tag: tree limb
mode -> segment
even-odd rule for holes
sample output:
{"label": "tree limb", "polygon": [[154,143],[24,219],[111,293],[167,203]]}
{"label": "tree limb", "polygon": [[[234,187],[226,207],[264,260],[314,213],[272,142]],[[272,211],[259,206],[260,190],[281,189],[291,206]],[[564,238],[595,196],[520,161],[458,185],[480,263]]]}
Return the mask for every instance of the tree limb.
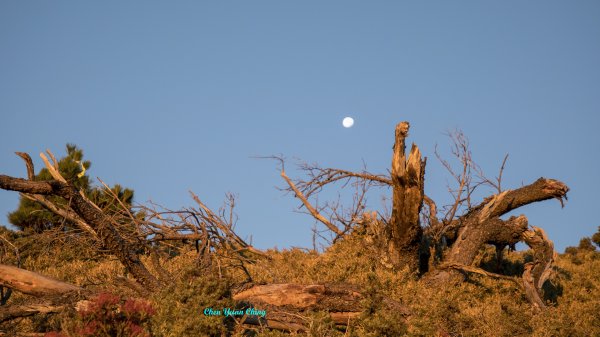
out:
{"label": "tree limb", "polygon": [[301,200],[304,205],[313,217],[325,225],[329,229],[333,232],[337,234],[338,236],[343,235],[342,231],[319,213],[310,203],[301,191],[300,191],[286,174],[284,168],[283,170],[283,166],[280,173],[281,176],[286,182],[293,191],[297,197]]}
{"label": "tree limb", "polygon": [[4,265],[0,265],[0,285],[10,288],[29,295],[38,296],[57,295],[72,292],[81,292],[83,289],[74,285],[67,283],[33,272],[12,266]]}
{"label": "tree limb", "polygon": [[46,304],[34,304],[32,305],[25,305],[4,307],[0,307],[0,322],[5,322],[17,318],[27,317],[42,313],[55,313],[60,312],[65,309],[65,306],[58,306]]}

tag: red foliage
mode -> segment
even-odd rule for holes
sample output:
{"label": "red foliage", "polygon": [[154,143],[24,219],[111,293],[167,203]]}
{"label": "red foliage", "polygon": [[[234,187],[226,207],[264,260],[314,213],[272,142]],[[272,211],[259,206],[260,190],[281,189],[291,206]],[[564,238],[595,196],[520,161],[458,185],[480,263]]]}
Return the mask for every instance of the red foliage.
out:
{"label": "red foliage", "polygon": [[82,336],[93,336],[96,334],[99,322],[97,321],[92,321],[86,323],[83,328],[79,329],[78,334]]}
{"label": "red foliage", "polygon": [[126,315],[135,316],[133,315],[144,314],[150,316],[154,315],[156,311],[148,301],[140,299],[127,299],[123,305],[122,304],[121,309]]}
{"label": "red foliage", "polygon": [[48,332],[43,336],[46,337],[68,337],[68,336],[63,334],[60,332],[56,332],[52,331],[54,332]]}
{"label": "red foliage", "polygon": [[151,303],[143,299],[129,299],[123,300],[120,296],[109,293],[100,293],[96,298],[92,299],[87,307],[79,313],[78,321],[72,332],[66,335],[58,332],[51,332],[46,334],[45,337],[97,336],[113,336],[150,337],[150,332],[147,330],[149,318],[156,312]]}
{"label": "red foliage", "polygon": [[148,337],[150,336],[141,326],[134,324],[136,323],[129,322],[127,328],[130,333],[130,336],[133,337]]}
{"label": "red foliage", "polygon": [[106,315],[107,311],[114,311],[117,307],[121,300],[119,296],[109,293],[105,292],[97,295],[97,297],[90,302],[86,309],[81,311],[80,313],[83,317],[88,316]]}

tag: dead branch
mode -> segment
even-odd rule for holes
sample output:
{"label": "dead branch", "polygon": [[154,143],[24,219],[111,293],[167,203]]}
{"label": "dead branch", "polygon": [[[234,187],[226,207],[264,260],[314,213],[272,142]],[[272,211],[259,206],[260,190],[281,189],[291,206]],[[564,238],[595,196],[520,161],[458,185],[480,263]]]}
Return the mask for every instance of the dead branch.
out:
{"label": "dead branch", "polygon": [[234,300],[243,301],[247,301],[258,304],[267,304],[280,307],[289,306],[298,309],[328,309],[332,311],[352,311],[358,308],[362,295],[357,291],[347,286],[315,285],[283,284],[271,284],[265,285],[255,286],[232,296]]}
{"label": "dead branch", "polygon": [[322,168],[317,165],[309,165],[304,163],[299,166],[301,170],[307,173],[308,179],[299,181],[295,184],[298,188],[307,198],[318,192],[325,186],[336,182],[343,181],[345,186],[351,179],[355,179],[363,181],[367,181],[374,185],[387,186],[392,186],[392,181],[388,176],[369,173],[365,169],[361,172],[355,172],[333,168]]}
{"label": "dead branch", "polygon": [[341,230],[320,214],[310,203],[304,195],[295,185],[292,181],[286,174],[282,164],[280,175],[286,182],[289,186],[291,190],[295,193],[295,196],[301,200],[303,204],[314,218],[323,223],[326,227],[339,236],[343,234]]}
{"label": "dead branch", "polygon": [[523,287],[522,283],[518,278],[510,276],[489,272],[480,268],[469,266],[457,264],[446,264],[439,267],[441,269],[445,269],[450,268],[467,272],[474,273],[494,278],[510,281],[514,283],[522,289]]}
{"label": "dead branch", "polygon": [[31,157],[26,153],[22,152],[15,152],[15,154],[16,154],[24,160],[26,166],[27,172],[27,176],[29,180],[34,180],[35,176],[34,167]]}
{"label": "dead branch", "polygon": [[[525,216],[512,217],[506,221],[499,219],[499,217],[519,207],[536,202],[556,198],[562,201],[569,189],[565,184],[556,180],[541,178],[531,184],[514,190],[508,190],[496,195],[488,197],[480,204],[458,219],[460,224],[456,239],[444,260],[444,265],[452,265],[471,266],[478,251],[487,243],[511,244],[522,240],[529,244],[539,256],[526,270],[523,276],[523,282],[527,296],[535,306],[542,308],[543,304],[540,295],[541,286],[547,277],[553,261],[553,247],[550,241],[539,231],[527,231],[527,220]],[[434,284],[439,284],[453,280],[458,281],[463,278],[459,273],[446,270],[438,269],[428,275],[428,280]]]}
{"label": "dead branch", "polygon": [[39,203],[52,212],[74,223],[82,230],[86,232],[92,236],[95,240],[99,240],[97,233],[80,217],[72,210],[68,208],[61,208],[47,198],[43,196],[38,194],[34,194],[20,193],[20,195],[26,198]]}
{"label": "dead branch", "polygon": [[553,242],[548,239],[544,231],[540,228],[532,226],[532,229],[522,233],[522,239],[533,251],[533,261],[525,264],[525,270],[523,274],[523,282],[527,296],[532,303],[539,309],[546,308],[542,298],[542,286],[551,274],[556,255],[554,248]]}
{"label": "dead branch", "polygon": [[26,270],[12,266],[4,265],[0,265],[0,285],[10,288],[29,295],[38,296],[56,295],[73,292],[82,292],[83,289],[74,285],[67,283]]}
{"label": "dead branch", "polygon": [[38,314],[57,313],[62,311],[67,307],[47,304],[34,304],[30,305],[25,305],[4,307],[0,307],[0,322],[9,321],[18,318],[27,317],[32,316]]}
{"label": "dead branch", "polygon": [[467,137],[459,129],[454,132],[447,134],[452,142],[451,153],[460,163],[461,169],[461,173],[456,173],[449,162],[441,157],[437,150],[437,145],[435,149],[435,154],[438,159],[454,179],[459,187],[455,189],[448,187],[449,192],[453,195],[454,201],[452,205],[447,207],[447,211],[444,217],[444,224],[448,224],[454,219],[457,212],[465,202],[470,206],[470,197],[476,187],[471,186],[472,180],[471,171],[475,165],[472,158]]}
{"label": "dead branch", "polygon": [[199,197],[192,192],[190,192],[194,200],[200,207],[201,212],[197,212],[197,216],[206,224],[210,224],[222,234],[213,231],[213,234],[217,234],[221,238],[219,241],[228,246],[234,251],[247,251],[263,257],[267,256],[265,253],[255,248],[247,243],[236,234],[233,228],[233,215],[232,211],[234,204],[231,204],[230,217],[228,222],[222,216],[218,216],[199,199]]}

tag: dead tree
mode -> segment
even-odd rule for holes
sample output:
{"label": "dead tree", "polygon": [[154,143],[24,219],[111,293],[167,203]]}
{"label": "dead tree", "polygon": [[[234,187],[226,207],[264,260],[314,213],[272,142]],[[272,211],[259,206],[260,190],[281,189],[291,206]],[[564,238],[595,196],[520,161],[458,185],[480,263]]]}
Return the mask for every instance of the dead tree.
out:
{"label": "dead tree", "polygon": [[409,127],[409,122],[401,122],[396,126],[391,175],[392,176],[393,202],[391,218],[387,227],[389,235],[388,250],[393,264],[397,267],[407,266],[412,271],[418,271],[420,263],[419,256],[420,244],[423,232],[420,223],[420,214],[423,203],[424,193],[424,177],[426,160],[422,160],[420,151],[414,143],[407,159],[405,153],[405,140],[408,135]]}
{"label": "dead tree", "polygon": [[[329,228],[338,228],[320,214],[304,194],[316,192],[324,186],[337,181],[361,180],[390,186],[393,190],[391,217],[377,219],[366,213],[363,218],[385,226],[384,242],[377,246],[387,247],[388,257],[392,267],[398,268],[407,267],[414,272],[429,269],[424,278],[428,284],[435,286],[448,282],[462,282],[467,272],[514,281],[522,288],[533,305],[538,308],[544,308],[541,290],[543,284],[551,272],[555,254],[552,243],[541,228],[529,226],[525,215],[501,219],[506,213],[529,204],[554,198],[563,203],[569,188],[563,183],[554,179],[541,178],[530,184],[514,190],[501,190],[502,171],[506,162],[505,158],[496,181],[486,178],[480,168],[472,161],[466,138],[459,132],[455,138],[453,153],[461,160],[462,170],[456,174],[447,162],[440,158],[457,182],[458,188],[450,190],[456,201],[446,209],[444,218],[438,218],[438,208],[432,199],[423,194],[426,157],[422,159],[418,147],[413,144],[409,156],[405,155],[405,140],[408,134],[409,122],[401,122],[396,127],[391,176],[376,175],[366,172],[356,173],[337,169],[309,168],[309,181],[292,181],[282,169],[281,173],[289,187],[316,219],[324,223]],[[491,244],[497,247],[513,246],[518,242],[524,242],[533,250],[534,260],[526,265],[521,279],[489,272],[473,265],[477,254],[485,245]],[[486,198],[475,206],[470,199],[475,189],[484,184],[491,185],[499,192]],[[420,260],[420,252],[431,252],[429,265]],[[424,232],[419,216],[426,218],[428,223]],[[472,181],[471,173],[476,172],[479,181]],[[428,210],[427,214],[421,213],[424,202]],[[443,249],[445,254],[435,254],[438,249]],[[459,209],[464,209],[465,213],[459,216]],[[440,248],[442,241],[447,244]],[[336,234],[341,234],[333,229]]]}
{"label": "dead tree", "polygon": [[[288,185],[288,190],[301,200],[302,204],[315,219],[322,223],[335,234],[337,238],[349,232],[359,219],[363,218],[365,200],[364,196],[371,184],[392,186],[393,191],[391,217],[385,221],[386,225],[385,230],[386,241],[383,245],[387,251],[388,261],[394,266],[400,268],[407,266],[411,271],[418,272],[420,265],[420,243],[422,238],[423,230],[420,224],[420,214],[424,197],[424,179],[426,159],[422,159],[420,151],[416,145],[412,144],[410,153],[407,158],[405,142],[409,129],[409,122],[401,122],[396,126],[390,177],[363,172],[358,173],[337,169],[324,169],[317,166],[304,165],[300,168],[309,173],[310,180],[293,182],[285,172],[282,158],[274,157],[281,162],[281,175]],[[352,179],[357,184],[363,184],[356,197],[358,201],[351,208],[350,212],[351,216],[346,218],[340,216],[335,208],[330,210],[332,214],[327,218],[314,206],[310,202],[308,198],[319,191],[326,185],[341,181],[346,184]],[[338,225],[333,222],[332,218],[337,220]]]}

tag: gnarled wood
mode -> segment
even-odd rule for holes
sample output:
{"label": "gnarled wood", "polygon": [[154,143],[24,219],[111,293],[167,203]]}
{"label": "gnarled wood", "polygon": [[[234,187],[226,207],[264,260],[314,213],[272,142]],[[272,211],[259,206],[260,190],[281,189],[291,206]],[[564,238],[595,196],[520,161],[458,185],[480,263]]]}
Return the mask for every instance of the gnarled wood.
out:
{"label": "gnarled wood", "polygon": [[555,259],[556,254],[554,250],[553,242],[548,239],[544,231],[540,228],[532,226],[532,230],[525,231],[522,234],[523,241],[533,250],[533,261],[525,264],[525,270],[523,274],[523,282],[527,296],[532,303],[539,309],[546,308],[542,297],[542,286],[551,274]]}
{"label": "gnarled wood", "polygon": [[[562,201],[569,189],[564,183],[551,179],[541,178],[531,184],[514,190],[508,190],[496,195],[490,196],[477,206],[472,208],[469,212],[457,220],[459,224],[456,239],[443,263],[470,266],[479,250],[486,243],[502,242],[511,243],[520,240],[522,234],[527,230],[527,220],[525,216],[512,217],[506,221],[499,219],[499,217],[519,207],[536,202],[556,198]],[[429,275],[429,279],[435,283],[446,282],[450,279],[458,280],[462,279],[461,273],[445,269],[435,271]]]}
{"label": "gnarled wood", "polygon": [[425,160],[421,160],[421,152],[414,143],[407,159],[405,153],[405,139],[408,135],[409,122],[401,122],[396,127],[392,161],[393,208],[388,230],[388,250],[392,264],[398,267],[408,266],[411,271],[419,271],[419,247],[422,235],[422,230],[419,217],[424,197],[424,184]]}

